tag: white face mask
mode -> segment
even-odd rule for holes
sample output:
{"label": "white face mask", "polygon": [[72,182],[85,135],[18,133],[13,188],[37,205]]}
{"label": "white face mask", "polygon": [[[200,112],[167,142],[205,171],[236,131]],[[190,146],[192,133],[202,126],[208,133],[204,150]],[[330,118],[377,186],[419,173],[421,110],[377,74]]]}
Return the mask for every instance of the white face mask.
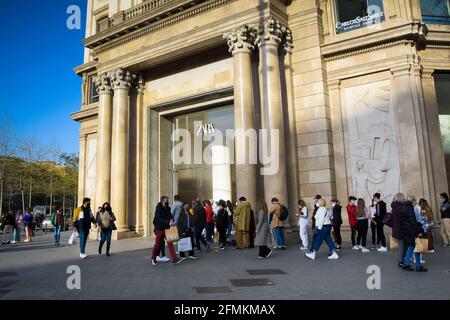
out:
{"label": "white face mask", "polygon": [[319,202],[316,202],[316,207],[320,207],[320,206]]}
{"label": "white face mask", "polygon": [[357,201],[356,200],[352,200],[352,204],[355,205],[357,205]]}
{"label": "white face mask", "polygon": [[333,207],[334,208],[336,204],[335,203],[331,203],[331,207]]}

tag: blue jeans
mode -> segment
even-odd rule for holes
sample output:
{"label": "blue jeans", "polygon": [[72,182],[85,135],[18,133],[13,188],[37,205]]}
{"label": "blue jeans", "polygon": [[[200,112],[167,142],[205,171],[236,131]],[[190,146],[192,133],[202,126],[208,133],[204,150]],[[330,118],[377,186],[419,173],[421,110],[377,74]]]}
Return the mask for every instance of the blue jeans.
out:
{"label": "blue jeans", "polygon": [[231,233],[233,224],[231,223],[229,223],[228,226],[227,231],[227,235],[229,239],[231,237]]}
{"label": "blue jeans", "polygon": [[105,242],[106,240],[107,244],[107,254],[109,253],[111,244],[112,229],[106,228],[108,229],[103,229],[102,227],[101,232],[101,237],[99,247],[99,251],[100,253]]}
{"label": "blue jeans", "polygon": [[286,244],[283,229],[282,227],[273,228],[274,232],[278,247],[286,246]]}
{"label": "blue jeans", "polygon": [[89,230],[79,229],[78,231],[79,235],[80,247],[80,252],[81,254],[85,254],[85,250],[87,239],[89,232]]}
{"label": "blue jeans", "polygon": [[406,252],[404,260],[404,264],[406,265],[410,265],[410,260],[413,253],[415,258],[416,264],[416,268],[421,266],[421,260],[420,253],[418,253],[414,252],[415,246],[408,246]]}
{"label": "blue jeans", "polygon": [[54,236],[55,242],[59,242],[60,240],[61,229],[62,227],[60,224],[59,226],[55,226],[54,229]]}
{"label": "blue jeans", "polygon": [[324,225],[321,230],[315,229],[312,242],[312,251],[318,252],[323,241],[326,241],[327,244],[330,252],[334,251],[337,249],[336,248],[333,241],[331,237],[331,225]]}
{"label": "blue jeans", "polygon": [[14,241],[19,242],[20,242],[20,238],[21,228],[15,228],[13,233],[13,237]]}

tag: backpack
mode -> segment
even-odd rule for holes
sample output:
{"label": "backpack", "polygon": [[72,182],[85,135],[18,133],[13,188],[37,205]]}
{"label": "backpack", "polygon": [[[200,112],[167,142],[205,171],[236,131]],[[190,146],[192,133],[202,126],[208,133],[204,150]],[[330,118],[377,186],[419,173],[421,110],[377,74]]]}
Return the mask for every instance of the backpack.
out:
{"label": "backpack", "polygon": [[280,204],[280,206],[281,206],[279,219],[282,221],[286,220],[287,219],[289,214],[288,211],[287,207],[283,205]]}

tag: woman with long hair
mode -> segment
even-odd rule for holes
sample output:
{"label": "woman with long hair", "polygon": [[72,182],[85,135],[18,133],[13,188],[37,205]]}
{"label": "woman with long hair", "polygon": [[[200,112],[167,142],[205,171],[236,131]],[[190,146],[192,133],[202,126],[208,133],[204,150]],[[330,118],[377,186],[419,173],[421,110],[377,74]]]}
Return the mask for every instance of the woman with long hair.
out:
{"label": "woman with long hair", "polygon": [[116,221],[116,218],[109,203],[104,203],[97,222],[101,229],[100,242],[98,250],[99,255],[103,254],[102,253],[102,248],[106,240],[107,246],[106,256],[110,256],[111,239],[112,231],[116,229],[115,226],[114,221]]}
{"label": "woman with long hair", "polygon": [[377,245],[380,243],[379,238],[377,242],[377,225],[375,219],[376,221],[376,203],[374,198],[373,197],[371,206],[368,209],[370,224],[372,243],[372,248],[373,250],[377,249]]}
{"label": "woman with long hair", "polygon": [[[406,252],[403,237],[401,222],[401,214],[405,200],[405,197],[403,193],[398,193],[393,196],[393,201],[391,204],[392,212],[391,210],[392,216],[392,237],[391,241],[398,241],[398,260],[399,260],[398,264],[401,268],[403,265],[403,260]],[[392,242],[391,245],[392,247]]]}
{"label": "woman with long hair", "polygon": [[229,200],[227,200],[226,205],[226,210],[228,214],[228,221],[227,234],[228,242],[231,244],[232,239],[231,234],[232,236],[233,223],[234,207],[231,201]]}
{"label": "woman with long hair", "polygon": [[428,241],[428,252],[433,254],[434,250],[434,244],[433,233],[432,231],[434,223],[433,222],[433,213],[431,208],[428,203],[426,199],[420,199],[418,203],[422,217],[423,221],[423,227],[427,237]]}
{"label": "woman with long hair", "polygon": [[303,250],[308,250],[308,227],[309,223],[308,218],[308,209],[304,200],[300,199],[298,202],[298,211],[296,215],[299,218],[298,223],[299,230],[299,234],[301,241],[301,245],[300,249]]}
{"label": "woman with long hair", "polygon": [[365,253],[371,251],[366,248],[367,235],[368,231],[368,211],[365,205],[364,199],[360,198],[359,198],[357,202],[356,216],[357,218],[357,245],[360,250]]}
{"label": "woman with long hair", "polygon": [[269,258],[272,252],[272,250],[267,246],[269,245],[270,233],[268,209],[266,202],[264,200],[260,199],[257,206],[257,214],[255,224],[256,222],[256,231],[255,246],[259,246],[259,253],[258,258]]}

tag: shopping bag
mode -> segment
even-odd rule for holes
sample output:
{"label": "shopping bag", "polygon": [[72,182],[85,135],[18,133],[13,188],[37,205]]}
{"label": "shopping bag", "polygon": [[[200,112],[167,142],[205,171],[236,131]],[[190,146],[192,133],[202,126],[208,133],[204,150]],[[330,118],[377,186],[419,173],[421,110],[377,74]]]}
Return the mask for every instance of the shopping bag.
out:
{"label": "shopping bag", "polygon": [[389,242],[390,246],[390,249],[393,250],[397,249],[399,248],[399,244],[397,239],[395,239],[391,234]]}
{"label": "shopping bag", "polygon": [[428,239],[424,238],[416,238],[415,241],[415,248],[414,252],[419,253],[427,253],[428,251]]}
{"label": "shopping bag", "polygon": [[192,250],[192,245],[191,238],[189,237],[185,237],[187,238],[183,238],[178,241],[178,251],[181,252],[188,252]]}
{"label": "shopping bag", "polygon": [[68,241],[69,245],[75,245],[77,243],[78,233],[76,230],[74,230],[71,235]]}
{"label": "shopping bag", "polygon": [[165,230],[165,234],[166,240],[168,243],[173,243],[178,241],[179,240],[179,236],[177,227],[175,226],[173,226],[168,229]]}

